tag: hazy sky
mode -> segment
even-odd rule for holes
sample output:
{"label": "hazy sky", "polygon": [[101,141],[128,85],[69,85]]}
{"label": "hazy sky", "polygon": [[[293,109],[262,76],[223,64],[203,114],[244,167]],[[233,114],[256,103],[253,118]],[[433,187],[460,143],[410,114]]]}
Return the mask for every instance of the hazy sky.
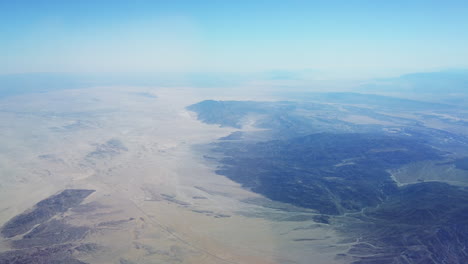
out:
{"label": "hazy sky", "polygon": [[257,1],[253,0],[181,1],[174,0],[160,1],[98,1],[71,0],[53,1],[42,1],[0,0],[0,74],[34,72],[194,72],[214,71],[243,72],[279,70],[308,70],[326,75],[351,77],[392,75],[400,73],[448,68],[468,67],[468,1],[431,0],[313,1],[273,0]]}

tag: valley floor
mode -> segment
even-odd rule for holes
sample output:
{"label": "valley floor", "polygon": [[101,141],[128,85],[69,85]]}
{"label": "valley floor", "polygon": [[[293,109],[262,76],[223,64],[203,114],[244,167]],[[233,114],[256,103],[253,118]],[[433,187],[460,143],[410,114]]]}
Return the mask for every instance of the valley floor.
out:
{"label": "valley floor", "polygon": [[[205,99],[191,89],[166,89],[123,87],[102,87],[86,89],[57,91],[48,93],[23,95],[0,100],[0,178],[0,226],[29,209],[39,202],[66,189],[80,189],[95,190],[81,204],[53,216],[49,221],[56,220],[65,223],[63,228],[82,227],[87,230],[84,236],[55,239],[52,233],[35,231],[9,238],[2,238],[0,244],[0,261],[13,254],[29,255],[31,263],[40,262],[31,251],[33,247],[53,253],[61,245],[71,252],[68,258],[87,263],[303,263],[342,263],[348,260],[335,257],[347,251],[354,242],[346,243],[329,225],[317,223],[311,220],[295,221],[297,215],[310,219],[317,212],[298,209],[280,210],[263,205],[271,202],[259,195],[242,188],[239,184],[215,173],[218,164],[205,159],[202,153],[195,150],[197,145],[210,143],[230,134],[234,129],[204,124],[196,120],[194,114],[185,110],[186,106]],[[38,246],[28,240],[39,232],[42,243]],[[18,248],[16,241],[27,241],[32,247]]]}

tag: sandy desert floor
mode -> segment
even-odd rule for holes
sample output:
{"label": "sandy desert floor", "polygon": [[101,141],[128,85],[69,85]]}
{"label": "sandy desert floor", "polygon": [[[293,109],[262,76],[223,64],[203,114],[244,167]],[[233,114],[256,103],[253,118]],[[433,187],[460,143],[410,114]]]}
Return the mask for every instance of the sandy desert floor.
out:
{"label": "sandy desert floor", "polygon": [[[72,225],[89,227],[89,231],[84,238],[73,243],[96,243],[99,249],[82,252],[76,256],[79,260],[90,263],[340,263],[344,261],[335,256],[350,247],[328,225],[307,221],[287,221],[289,217],[297,215],[314,215],[311,211],[281,210],[263,206],[258,202],[266,199],[215,173],[217,164],[204,158],[196,146],[207,144],[231,133],[235,129],[203,124],[197,120],[194,114],[185,110],[186,106],[208,98],[206,94],[189,88],[101,87],[24,95],[3,99],[0,104],[0,226],[40,201],[65,189],[89,189],[96,190],[81,205],[55,217]],[[11,239],[3,238],[0,244],[0,251],[11,250]]]}

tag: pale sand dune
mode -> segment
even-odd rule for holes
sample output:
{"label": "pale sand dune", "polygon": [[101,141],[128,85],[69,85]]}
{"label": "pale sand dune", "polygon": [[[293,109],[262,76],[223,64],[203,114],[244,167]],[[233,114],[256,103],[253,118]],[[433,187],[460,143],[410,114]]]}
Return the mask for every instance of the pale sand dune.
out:
{"label": "pale sand dune", "polygon": [[[196,95],[196,91],[188,89],[166,89],[115,87],[104,87],[89,89],[60,91],[46,94],[25,95],[0,101],[0,114],[4,122],[0,131],[0,159],[2,180],[0,187],[0,221],[2,225],[12,217],[30,208],[39,201],[66,188],[81,188],[97,190],[84,201],[96,206],[69,211],[59,217],[74,225],[87,226],[93,228],[81,242],[96,243],[102,247],[96,252],[79,253],[78,258],[89,263],[168,263],[342,263],[335,259],[336,254],[346,251],[346,247],[334,246],[341,240],[331,228],[310,221],[298,222],[276,221],[263,217],[250,217],[245,213],[279,213],[275,210],[244,203],[243,199],[260,197],[226,178],[214,173],[215,165],[207,163],[200,154],[192,150],[193,145],[209,143],[234,131],[229,128],[223,128],[198,122],[193,114],[186,111],[183,107],[204,99]],[[106,145],[111,138],[119,141],[124,147],[116,150]],[[138,91],[156,94],[156,99],[135,95]],[[8,250],[8,241],[1,241],[1,251]]]}

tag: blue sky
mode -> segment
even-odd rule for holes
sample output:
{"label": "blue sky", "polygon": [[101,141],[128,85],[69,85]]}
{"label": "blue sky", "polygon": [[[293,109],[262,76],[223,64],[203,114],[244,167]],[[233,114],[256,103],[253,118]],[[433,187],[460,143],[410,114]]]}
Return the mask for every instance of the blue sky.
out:
{"label": "blue sky", "polygon": [[382,77],[411,72],[468,67],[468,1],[419,1],[415,0],[371,1],[299,1],[289,0],[241,1],[229,0],[207,1],[137,1],[85,1],[0,0],[0,74],[39,72],[260,72],[276,70],[311,72],[340,78]]}

